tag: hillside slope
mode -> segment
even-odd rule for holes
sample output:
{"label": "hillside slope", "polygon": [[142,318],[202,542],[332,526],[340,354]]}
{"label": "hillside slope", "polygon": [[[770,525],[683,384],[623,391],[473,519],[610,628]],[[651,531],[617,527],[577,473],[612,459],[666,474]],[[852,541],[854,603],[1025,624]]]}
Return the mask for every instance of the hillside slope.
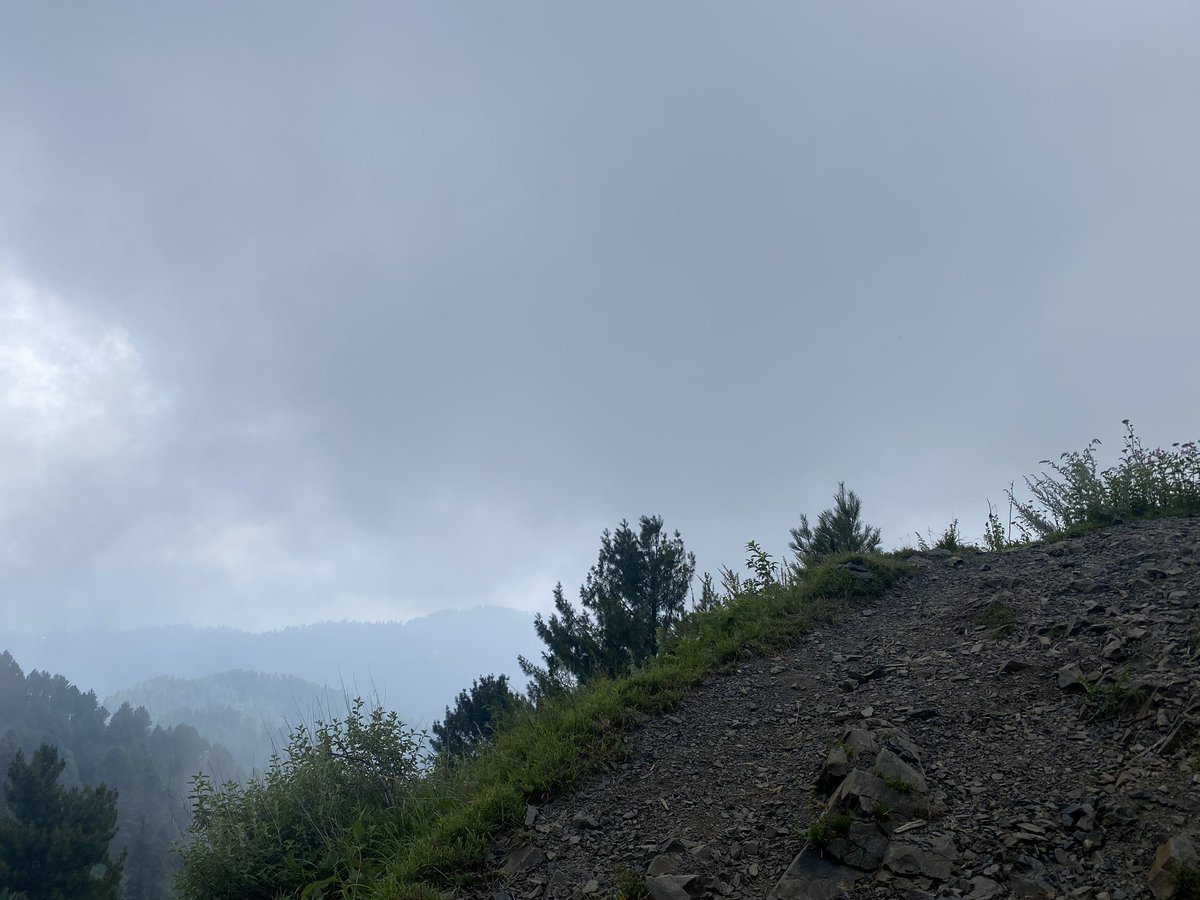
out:
{"label": "hillside slope", "polygon": [[[497,875],[480,897],[546,898],[617,895],[634,887],[660,897],[1083,897],[1150,897],[1147,878],[1159,844],[1200,825],[1200,770],[1196,758],[1200,695],[1200,519],[1169,519],[1118,526],[1044,546],[957,558],[928,553],[915,556],[916,575],[848,618],[816,628],[786,653],[747,662],[700,688],[673,713],[630,734],[628,755],[611,773],[586,783],[570,795],[528,811],[525,830],[508,835],[495,852]],[[807,838],[831,838],[810,826],[828,809],[850,808],[854,791],[829,799],[841,776],[864,761],[843,752],[878,741],[905,758],[918,788],[892,780],[894,802],[875,805],[824,857]],[[823,820],[846,832],[848,821]],[[814,789],[825,768],[825,790]]]}

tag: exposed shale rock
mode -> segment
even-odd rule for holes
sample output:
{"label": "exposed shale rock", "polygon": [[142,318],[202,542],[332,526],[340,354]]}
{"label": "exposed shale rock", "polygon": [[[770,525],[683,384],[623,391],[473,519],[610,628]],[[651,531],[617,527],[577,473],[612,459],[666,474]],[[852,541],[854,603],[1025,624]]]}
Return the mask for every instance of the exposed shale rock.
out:
{"label": "exposed shale rock", "polygon": [[[1169,896],[1173,878],[1194,859],[1200,816],[1200,520],[1178,519],[1126,524],[1051,544],[995,554],[916,554],[913,576],[873,603],[819,627],[776,657],[752,660],[696,689],[671,715],[652,720],[627,736],[627,755],[613,770],[530,812],[525,826],[495,846],[495,878],[472,896],[490,899],[498,890],[517,900],[616,896],[635,880],[655,897],[683,898],[990,898],[1114,900]],[[817,818],[835,814],[824,849],[804,846]]]}

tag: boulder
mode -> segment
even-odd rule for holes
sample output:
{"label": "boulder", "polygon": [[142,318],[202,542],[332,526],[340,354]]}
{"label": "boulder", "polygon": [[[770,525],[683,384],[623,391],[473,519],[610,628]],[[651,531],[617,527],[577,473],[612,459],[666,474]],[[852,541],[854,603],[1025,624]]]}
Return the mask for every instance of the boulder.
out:
{"label": "boulder", "polygon": [[911,818],[926,811],[927,805],[925,798],[915,792],[907,793],[897,790],[872,773],[857,768],[846,777],[830,799],[831,808],[841,809],[853,816],[870,819],[885,811],[898,817]]}
{"label": "boulder", "polygon": [[851,771],[851,765],[845,749],[839,745],[831,749],[828,755],[816,782],[817,789],[823,792],[828,792],[837,786]]}
{"label": "boulder", "polygon": [[825,852],[834,859],[858,869],[874,871],[879,866],[888,847],[888,838],[878,825],[868,822],[853,822],[845,834],[835,838],[826,847]]}

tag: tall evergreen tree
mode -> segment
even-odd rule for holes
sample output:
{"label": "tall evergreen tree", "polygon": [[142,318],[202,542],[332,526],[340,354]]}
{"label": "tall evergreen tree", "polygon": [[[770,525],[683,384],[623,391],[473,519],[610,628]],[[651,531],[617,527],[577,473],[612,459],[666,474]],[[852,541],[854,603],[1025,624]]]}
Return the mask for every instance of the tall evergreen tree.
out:
{"label": "tall evergreen tree", "polygon": [[671,627],[681,618],[695,567],[694,555],[686,551],[679,532],[665,533],[661,516],[642,516],[637,532],[624,519],[615,532],[604,531],[597,563],[592,567],[579,591],[581,611],[566,600],[560,583],[554,590],[555,612],[547,619],[535,616],[535,630],[547,648],[542,655],[543,667],[521,658],[521,669],[535,680],[531,689],[535,698],[573,682],[582,682],[597,674],[617,677],[658,651],[658,629]]}
{"label": "tall evergreen tree", "polygon": [[816,527],[811,527],[806,515],[802,514],[800,525],[791,530],[792,539],[788,546],[796,555],[791,567],[794,576],[802,576],[804,569],[833,554],[844,552],[870,552],[878,550],[880,543],[880,529],[865,525],[861,522],[861,499],[852,491],[847,491],[844,482],[839,482],[838,492],[835,496],[835,506],[820,513]]}
{"label": "tall evergreen tree", "polygon": [[65,789],[57,782],[65,766],[54,747],[43,743],[27,763],[19,750],[10,766],[5,787],[6,813],[0,821],[0,887],[33,900],[115,900],[119,893],[124,855],[114,861],[108,857],[109,844],[116,832],[117,794],[104,786]]}

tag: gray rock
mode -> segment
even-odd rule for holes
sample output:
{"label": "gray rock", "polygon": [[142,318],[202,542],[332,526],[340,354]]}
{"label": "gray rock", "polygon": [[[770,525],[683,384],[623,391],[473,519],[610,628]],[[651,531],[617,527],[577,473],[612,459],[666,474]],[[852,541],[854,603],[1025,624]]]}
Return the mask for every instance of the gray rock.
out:
{"label": "gray rock", "polygon": [[1008,889],[1011,895],[1019,900],[1046,900],[1057,896],[1057,892],[1044,878],[1013,873],[1008,880]]}
{"label": "gray rock", "polygon": [[847,833],[832,840],[826,848],[826,853],[838,861],[858,869],[872,871],[879,867],[888,848],[888,838],[876,824],[868,822],[855,822],[850,825]]}
{"label": "gray rock", "polygon": [[817,780],[817,789],[826,792],[836,787],[851,770],[851,765],[845,749],[841,746],[836,746],[830,750]]}
{"label": "gray rock", "polygon": [[660,854],[655,856],[648,865],[646,874],[649,876],[658,876],[677,873],[679,866],[679,861],[676,857],[664,854]]}
{"label": "gray rock", "polygon": [[507,856],[500,870],[503,875],[511,877],[521,872],[539,865],[545,861],[546,857],[542,850],[534,845],[525,845],[512,850]]}
{"label": "gray rock", "polygon": [[595,816],[582,810],[576,812],[572,818],[571,823],[574,827],[590,829],[599,829],[600,823]]}
{"label": "gray rock", "polygon": [[911,816],[919,811],[924,812],[926,807],[925,799],[916,793],[904,793],[889,786],[879,777],[857,768],[846,777],[831,798],[831,806],[844,809],[854,815],[869,818],[878,813],[881,806],[897,816]]}
{"label": "gray rock", "polygon": [[910,876],[921,876],[943,881],[949,879],[953,870],[953,864],[958,860],[958,854],[950,837],[942,835],[935,835],[920,841],[896,840],[889,845],[883,860],[883,866],[896,874]]}
{"label": "gray rock", "polygon": [[872,771],[888,782],[902,782],[908,785],[918,793],[923,794],[928,791],[928,786],[923,774],[902,760],[890,750],[885,748],[879,752]]}
{"label": "gray rock", "polygon": [[1057,675],[1057,684],[1060,689],[1070,692],[1084,693],[1087,689],[1088,683],[1079,665],[1072,663],[1058,670]]}
{"label": "gray rock", "polygon": [[699,880],[697,875],[677,875],[665,874],[657,876],[648,876],[645,880],[646,886],[654,900],[690,900],[692,895],[689,889],[693,889]]}
{"label": "gray rock", "polygon": [[833,861],[805,853],[796,856],[790,866],[776,884],[768,896],[768,900],[834,900],[843,896],[865,873],[840,865]]}
{"label": "gray rock", "polygon": [[1001,885],[989,878],[982,876],[976,876],[969,881],[971,892],[966,895],[967,900],[993,900],[1003,895],[1003,889]]}
{"label": "gray rock", "polygon": [[1154,897],[1160,900],[1171,897],[1175,888],[1175,875],[1181,867],[1200,865],[1200,860],[1195,844],[1187,834],[1176,834],[1158,848],[1148,876],[1149,887]]}
{"label": "gray rock", "polygon": [[703,844],[691,848],[689,851],[690,855],[702,862],[712,862],[716,860],[717,854],[710,846]]}
{"label": "gray rock", "polygon": [[856,765],[869,766],[880,749],[875,735],[871,730],[856,728],[847,729],[841,743],[849,759]]}
{"label": "gray rock", "polygon": [[1060,819],[1064,827],[1068,829],[1086,832],[1090,831],[1094,828],[1096,819],[1096,809],[1089,803],[1073,803],[1064,807],[1060,813]]}
{"label": "gray rock", "polygon": [[846,571],[860,580],[865,581],[869,581],[873,576],[872,571],[864,564],[852,560],[838,565],[839,569]]}
{"label": "gray rock", "polygon": [[[921,754],[915,743],[902,732],[898,730],[890,730],[881,734],[886,747],[912,765],[920,765],[921,759]],[[910,718],[921,718],[921,713],[913,713]],[[932,714],[936,717],[936,711]]]}

